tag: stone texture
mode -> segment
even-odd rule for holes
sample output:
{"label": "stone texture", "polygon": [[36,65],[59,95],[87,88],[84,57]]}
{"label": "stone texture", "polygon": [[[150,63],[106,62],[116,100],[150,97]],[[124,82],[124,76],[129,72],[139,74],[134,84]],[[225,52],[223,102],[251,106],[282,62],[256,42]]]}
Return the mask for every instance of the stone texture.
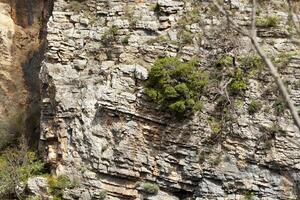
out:
{"label": "stone texture", "polygon": [[[180,121],[173,120],[145,98],[143,91],[143,82],[148,76],[147,70],[157,58],[165,56],[178,56],[185,60],[189,60],[196,56],[203,60],[203,68],[210,70],[213,62],[222,54],[240,55],[249,53],[251,47],[246,39],[225,30],[216,32],[214,27],[226,22],[207,13],[207,3],[202,2],[199,10],[203,27],[193,22],[186,24],[186,30],[205,35],[199,43],[195,36],[193,43],[181,45],[176,43],[178,24],[183,16],[193,10],[191,2],[167,0],[122,1],[90,0],[83,3],[79,11],[74,9],[73,1],[56,0],[54,6],[54,12],[48,23],[48,48],[45,61],[40,74],[42,92],[41,149],[45,149],[45,156],[48,162],[52,164],[58,174],[68,174],[82,179],[82,183],[79,187],[66,192],[65,199],[99,199],[101,189],[107,191],[107,199],[243,199],[248,194],[253,193],[253,199],[299,199],[299,165],[300,161],[299,146],[289,141],[299,141],[296,137],[298,132],[287,112],[280,116],[275,115],[272,106],[276,98],[275,93],[268,98],[262,98],[263,94],[272,84],[271,76],[266,75],[263,81],[255,77],[250,80],[250,85],[242,102],[232,114],[234,119],[228,131],[223,133],[222,140],[215,140],[207,119],[214,107],[214,103],[206,103],[203,111],[198,116]],[[264,43],[264,47],[278,53],[297,48],[292,44],[287,42],[286,35],[275,29],[270,32],[261,32],[260,36],[274,42]],[[155,182],[161,188],[157,196],[146,197],[136,188],[139,181]],[[260,99],[263,103],[262,111],[253,116],[248,115],[247,108],[252,99]],[[241,24],[245,24],[249,8],[237,1],[233,1]],[[299,78],[298,59],[282,75],[292,81]],[[261,126],[272,127],[273,122],[277,122],[286,134],[278,133],[269,137],[261,130]],[[113,24],[118,27],[117,33],[111,41],[103,43],[102,37]],[[169,35],[173,42],[155,41],[156,36]],[[299,90],[291,89],[296,105],[300,105]],[[126,36],[130,36],[126,45],[120,40]],[[285,13],[278,11],[282,15],[286,17]],[[276,49],[272,48],[275,42]]]}

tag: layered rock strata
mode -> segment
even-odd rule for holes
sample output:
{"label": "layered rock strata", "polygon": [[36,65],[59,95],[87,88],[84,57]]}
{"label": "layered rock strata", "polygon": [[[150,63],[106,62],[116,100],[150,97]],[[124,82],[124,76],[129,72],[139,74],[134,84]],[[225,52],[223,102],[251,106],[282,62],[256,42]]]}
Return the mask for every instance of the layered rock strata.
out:
{"label": "layered rock strata", "polygon": [[[299,185],[300,155],[299,146],[291,141],[298,141],[299,135],[287,111],[276,117],[273,105],[277,98],[277,93],[269,92],[267,97],[263,96],[274,86],[272,78],[266,73],[263,80],[254,76],[249,81],[249,86],[243,98],[237,98],[233,104],[237,105],[232,113],[233,120],[219,138],[215,137],[208,119],[217,103],[208,98],[205,103],[205,108],[196,116],[181,120],[174,119],[167,114],[158,110],[155,104],[148,101],[143,92],[143,81],[147,78],[149,69],[157,58],[178,56],[184,60],[189,60],[195,57],[202,59],[202,68],[209,71],[213,68],[213,62],[221,55],[245,55],[253,50],[248,40],[227,30],[222,25],[226,23],[204,2],[165,0],[124,1],[120,0],[88,0],[83,2],[58,0],[54,2],[54,10],[48,24],[48,47],[40,74],[42,101],[41,136],[41,147],[44,151],[47,162],[51,163],[57,174],[69,174],[75,180],[79,180],[80,186],[65,192],[64,199],[101,199],[103,191],[107,191],[107,199],[241,199],[245,198],[260,199],[299,199]],[[280,27],[268,29],[259,29],[259,37],[265,41],[262,45],[273,54],[298,50],[289,40],[285,32],[286,10],[276,9],[275,14],[281,17]],[[299,57],[292,56],[289,67],[282,71],[284,78],[290,82],[292,97],[298,106],[300,103],[300,93],[296,86],[300,74]],[[250,8],[239,2],[232,2],[240,24],[246,24]],[[247,109],[252,99],[260,99],[263,103],[263,108],[254,116],[248,114]],[[160,189],[156,196],[147,195],[141,186],[147,181],[158,185]],[[191,34],[192,43],[183,43],[182,27]],[[273,127],[275,122],[280,128],[270,135],[263,130]],[[282,2],[276,0],[266,7],[272,9],[280,7]]]}

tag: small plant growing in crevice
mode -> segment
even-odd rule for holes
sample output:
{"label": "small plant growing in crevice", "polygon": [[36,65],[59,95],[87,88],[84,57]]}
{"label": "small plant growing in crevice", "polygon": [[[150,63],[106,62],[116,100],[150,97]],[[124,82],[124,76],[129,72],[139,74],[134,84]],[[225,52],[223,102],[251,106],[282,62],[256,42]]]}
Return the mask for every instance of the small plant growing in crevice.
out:
{"label": "small plant growing in crevice", "polygon": [[169,43],[170,41],[169,37],[166,35],[161,35],[159,36],[149,40],[146,42],[148,45],[152,45],[158,43],[158,44]]}
{"label": "small plant growing in crevice", "polygon": [[158,185],[157,185],[153,183],[145,182],[147,183],[142,183],[141,186],[141,190],[147,194],[150,195],[156,195],[158,193],[159,189]]}
{"label": "small plant growing in crevice", "polygon": [[190,25],[194,23],[199,23],[201,21],[201,17],[200,12],[201,14],[200,7],[201,6],[197,6],[195,4],[192,10],[188,12],[177,21],[177,27],[179,27],[181,29],[186,29],[184,28],[188,25]]}
{"label": "small plant growing in crevice", "polygon": [[287,107],[286,102],[281,98],[279,98],[274,102],[273,107],[274,108],[277,115],[282,115]]}
{"label": "small plant growing in crevice", "polygon": [[277,123],[273,123],[272,126],[268,127],[265,129],[266,133],[270,135],[281,134],[285,134],[285,132]]}
{"label": "small plant growing in crevice", "polygon": [[258,18],[256,24],[257,27],[266,28],[276,27],[278,26],[280,22],[280,18],[277,16],[273,15],[271,16],[263,16]]}
{"label": "small plant growing in crevice", "polygon": [[193,42],[194,35],[190,31],[184,30],[180,30],[182,31],[179,31],[177,35],[177,40],[178,38],[179,42],[181,45],[192,44]]}
{"label": "small plant growing in crevice", "polygon": [[222,57],[217,61],[216,66],[217,68],[232,67],[234,63],[234,58],[231,56],[224,56]]}
{"label": "small plant growing in crevice", "polygon": [[101,190],[98,195],[98,199],[101,200],[105,200],[107,197],[107,191],[103,190]]}
{"label": "small plant growing in crevice", "polygon": [[121,41],[122,45],[124,45],[124,46],[129,44],[129,40],[130,36],[125,36]]}
{"label": "small plant growing in crevice", "polygon": [[45,173],[44,168],[44,163],[39,160],[34,152],[28,150],[27,146],[22,142],[19,147],[15,148],[9,148],[4,151],[0,153],[0,199],[7,199],[8,196],[15,195],[20,195],[16,188],[20,187],[22,183],[24,183],[31,177],[44,174]]}
{"label": "small plant growing in crevice", "polygon": [[104,45],[108,46],[113,44],[113,43],[117,42],[118,28],[115,26],[111,26],[113,27],[109,27],[111,28],[107,30],[102,36],[101,41]]}
{"label": "small plant growing in crevice", "polygon": [[203,106],[201,99],[202,94],[209,80],[208,74],[204,72],[197,69],[197,61],[182,62],[177,58],[163,58],[157,60],[154,64],[149,73],[149,77],[145,85],[146,87],[145,92],[149,99],[159,104],[163,110],[169,111],[179,117],[181,117],[189,113],[194,113],[200,110]]}
{"label": "small plant growing in crevice", "polygon": [[63,197],[64,191],[65,189],[72,188],[76,187],[76,184],[69,179],[70,178],[64,175],[60,176],[53,176],[53,175],[48,177],[49,191],[49,192],[54,198],[55,199],[59,200],[60,199]]}
{"label": "small plant growing in crevice", "polygon": [[263,61],[259,55],[257,54],[253,54],[253,53],[246,56],[242,56],[238,58],[239,63],[241,68],[249,71],[248,73],[249,77],[255,78],[259,78],[259,77],[262,73],[262,72],[265,67],[265,65]]}
{"label": "small plant growing in crevice", "polygon": [[285,71],[283,70],[287,69],[288,65],[292,59],[293,56],[298,54],[295,52],[291,52],[287,53],[281,53],[273,57],[272,59],[274,63],[280,72]]}
{"label": "small plant growing in crevice", "polygon": [[208,120],[208,122],[212,131],[214,134],[218,134],[221,133],[222,127],[221,123],[218,121],[213,117],[209,117]]}
{"label": "small plant growing in crevice", "polygon": [[249,191],[245,193],[243,199],[244,200],[252,200],[254,197],[254,193]]}
{"label": "small plant growing in crevice", "polygon": [[262,103],[259,101],[254,100],[252,101],[251,101],[248,107],[248,112],[250,115],[254,115],[256,113],[261,110],[262,106]]}
{"label": "small plant growing in crevice", "polygon": [[247,89],[248,85],[246,78],[247,78],[246,74],[244,73],[242,69],[238,68],[237,68],[235,72],[233,77],[233,81],[231,83],[229,87],[231,94],[236,95],[242,94],[246,89]]}

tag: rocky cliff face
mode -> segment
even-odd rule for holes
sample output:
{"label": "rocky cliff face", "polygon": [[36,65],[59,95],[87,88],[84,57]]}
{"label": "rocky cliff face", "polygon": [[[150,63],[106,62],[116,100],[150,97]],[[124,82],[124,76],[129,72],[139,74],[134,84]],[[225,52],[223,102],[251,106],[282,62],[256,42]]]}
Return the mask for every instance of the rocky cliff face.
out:
{"label": "rocky cliff face", "polygon": [[[43,59],[46,37],[45,26],[51,10],[51,1],[47,1],[21,0],[17,1],[11,0],[0,0],[0,41],[1,45],[0,50],[0,122],[0,131],[3,138],[3,124],[10,120],[17,126],[21,126],[17,118],[26,118],[29,122],[27,128],[21,131],[26,132],[31,145],[35,146],[38,142],[39,138],[39,131],[37,131],[39,124],[39,81],[38,76],[40,69],[40,64]],[[19,129],[14,127],[13,129]]]}
{"label": "rocky cliff face", "polygon": [[[107,191],[107,199],[247,199],[299,199],[300,175],[300,155],[299,146],[290,141],[297,141],[298,131],[286,111],[277,117],[275,113],[278,96],[271,77],[266,73],[251,77],[245,95],[237,98],[232,102],[234,109],[230,111],[231,120],[217,137],[208,119],[215,110],[216,102],[208,97],[202,112],[191,118],[177,120],[158,110],[155,104],[148,101],[143,92],[143,81],[148,77],[148,70],[158,57],[178,56],[186,61],[198,56],[202,61],[202,68],[211,71],[214,67],[213,63],[222,56],[230,54],[237,57],[251,53],[251,46],[248,41],[223,27],[225,23],[204,1],[142,0],[129,1],[115,0],[88,0],[83,2],[55,0],[53,13],[47,25],[48,31],[46,57],[40,73],[42,101],[41,136],[41,149],[45,151],[46,161],[51,163],[56,174],[68,174],[81,183],[77,188],[65,192],[64,199],[101,199],[103,191]],[[298,50],[293,44],[289,43],[284,29],[287,15],[279,0],[273,2],[264,9],[274,10],[275,15],[280,16],[280,26],[276,28],[264,28],[259,30],[259,37],[264,40],[263,46],[274,56],[284,52]],[[289,67],[282,70],[284,78],[289,81],[291,93],[296,104],[300,104],[300,93],[296,86],[300,75],[299,57],[292,55]],[[245,24],[250,8],[238,1],[234,1],[233,8],[239,17],[239,23]],[[253,99],[262,101],[262,108],[255,116],[248,114],[247,110]],[[160,189],[157,195],[147,195],[142,185],[146,182],[156,183]],[[184,42],[190,39],[194,42]]]}

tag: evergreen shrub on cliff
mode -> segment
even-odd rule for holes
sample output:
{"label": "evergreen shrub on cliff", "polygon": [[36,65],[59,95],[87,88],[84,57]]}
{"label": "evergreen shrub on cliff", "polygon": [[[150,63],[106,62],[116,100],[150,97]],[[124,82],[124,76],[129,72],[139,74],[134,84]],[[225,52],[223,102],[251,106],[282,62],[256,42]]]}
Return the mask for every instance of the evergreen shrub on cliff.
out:
{"label": "evergreen shrub on cliff", "polygon": [[209,75],[202,71],[197,68],[197,62],[194,60],[187,62],[182,62],[177,58],[161,58],[156,61],[150,71],[148,80],[146,82],[146,87],[145,92],[148,97],[153,101],[159,104],[162,110],[169,111],[177,116],[182,116],[186,114],[191,114],[201,109],[203,104],[202,105],[201,97],[205,88],[208,83],[209,79]]}

